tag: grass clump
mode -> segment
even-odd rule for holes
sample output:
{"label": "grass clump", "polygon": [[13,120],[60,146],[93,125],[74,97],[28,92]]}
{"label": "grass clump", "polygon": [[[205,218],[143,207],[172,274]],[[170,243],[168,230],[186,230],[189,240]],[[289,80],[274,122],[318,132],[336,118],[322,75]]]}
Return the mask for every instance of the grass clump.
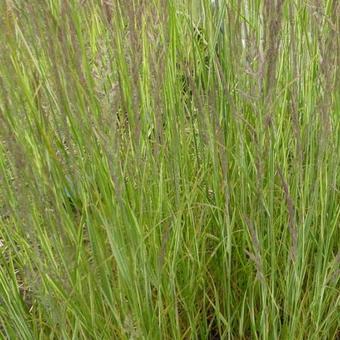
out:
{"label": "grass clump", "polygon": [[339,153],[340,141],[339,54],[340,8],[337,1],[221,1],[212,6],[210,1],[143,0],[31,1],[8,0],[0,2],[0,182],[0,331],[4,339],[40,339],[336,339],[339,335],[339,220],[340,212]]}

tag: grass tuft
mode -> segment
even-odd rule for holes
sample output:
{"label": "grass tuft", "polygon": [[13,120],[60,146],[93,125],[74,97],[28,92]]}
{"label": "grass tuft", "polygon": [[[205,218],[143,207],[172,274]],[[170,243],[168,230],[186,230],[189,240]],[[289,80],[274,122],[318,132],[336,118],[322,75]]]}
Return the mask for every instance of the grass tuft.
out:
{"label": "grass tuft", "polygon": [[339,339],[340,191],[339,171],[340,125],[339,56],[340,6],[338,1],[258,1],[98,0],[80,1],[34,0],[28,1],[8,0],[0,2],[0,236],[0,335],[8,339]]}

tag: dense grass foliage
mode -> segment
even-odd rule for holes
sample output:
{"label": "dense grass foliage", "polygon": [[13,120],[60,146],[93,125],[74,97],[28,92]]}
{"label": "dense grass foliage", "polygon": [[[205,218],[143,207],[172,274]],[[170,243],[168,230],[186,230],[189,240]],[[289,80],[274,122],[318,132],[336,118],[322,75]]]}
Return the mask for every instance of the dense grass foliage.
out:
{"label": "dense grass foliage", "polygon": [[211,5],[211,1],[141,0],[1,0],[0,5],[0,329],[3,338],[14,339],[335,339],[339,337],[340,215],[339,171],[340,123],[340,6],[339,1],[227,0]]}

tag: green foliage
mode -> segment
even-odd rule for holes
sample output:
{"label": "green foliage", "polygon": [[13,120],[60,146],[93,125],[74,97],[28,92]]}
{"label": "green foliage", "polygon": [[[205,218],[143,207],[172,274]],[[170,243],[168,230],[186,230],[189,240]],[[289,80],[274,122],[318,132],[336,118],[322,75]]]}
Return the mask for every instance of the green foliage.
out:
{"label": "green foliage", "polygon": [[340,7],[337,1],[272,1],[224,0],[213,8],[210,1],[143,0],[111,1],[7,0],[0,2],[0,246],[0,332],[3,338],[18,339],[332,339],[339,337],[340,203],[339,195],[340,99],[339,95]]}

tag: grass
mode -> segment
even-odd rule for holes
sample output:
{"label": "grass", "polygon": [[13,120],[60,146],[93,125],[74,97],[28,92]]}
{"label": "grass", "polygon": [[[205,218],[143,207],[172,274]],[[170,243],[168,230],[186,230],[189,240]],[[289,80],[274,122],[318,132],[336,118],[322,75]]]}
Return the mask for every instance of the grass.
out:
{"label": "grass", "polygon": [[3,339],[333,339],[339,338],[340,202],[339,195],[340,99],[339,95],[340,9],[338,1],[247,1],[221,0],[218,7],[211,7],[209,1],[152,0],[110,1],[7,0],[0,2],[0,288],[0,331]]}

